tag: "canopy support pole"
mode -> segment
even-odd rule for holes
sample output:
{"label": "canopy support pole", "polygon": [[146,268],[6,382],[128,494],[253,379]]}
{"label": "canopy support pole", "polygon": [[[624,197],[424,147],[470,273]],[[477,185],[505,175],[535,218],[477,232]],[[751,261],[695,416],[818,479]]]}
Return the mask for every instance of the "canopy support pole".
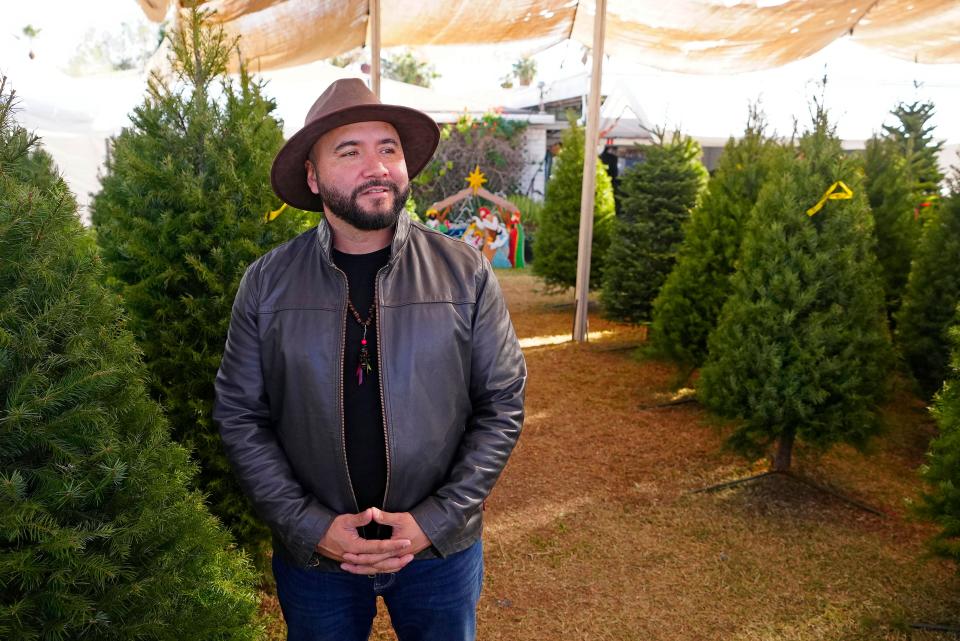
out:
{"label": "canopy support pole", "polygon": [[576,281],[576,307],[573,334],[573,340],[581,343],[587,341],[588,327],[588,302],[595,193],[597,156],[596,149],[598,134],[601,78],[606,14],[606,0],[596,0],[596,9],[594,19],[591,85],[587,99],[588,109],[585,137],[580,221]]}
{"label": "canopy support pole", "polygon": [[380,97],[381,75],[381,58],[380,54],[381,46],[381,13],[380,0],[369,0],[371,43],[371,90],[378,98]]}

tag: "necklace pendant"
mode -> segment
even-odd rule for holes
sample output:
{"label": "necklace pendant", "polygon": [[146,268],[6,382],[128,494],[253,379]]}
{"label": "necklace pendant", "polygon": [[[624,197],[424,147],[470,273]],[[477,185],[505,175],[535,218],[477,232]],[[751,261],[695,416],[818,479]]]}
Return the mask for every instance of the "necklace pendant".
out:
{"label": "necklace pendant", "polygon": [[375,303],[371,305],[370,311],[366,320],[362,319],[349,299],[347,301],[348,309],[355,319],[361,326],[363,331],[357,369],[356,370],[358,385],[362,385],[365,372],[368,376],[373,370],[373,368],[366,340],[367,331],[375,312]]}
{"label": "necklace pendant", "polygon": [[373,369],[369,352],[365,340],[364,340],[360,350],[358,366],[356,372],[358,380],[358,385],[362,385],[364,376],[365,373],[369,375]]}

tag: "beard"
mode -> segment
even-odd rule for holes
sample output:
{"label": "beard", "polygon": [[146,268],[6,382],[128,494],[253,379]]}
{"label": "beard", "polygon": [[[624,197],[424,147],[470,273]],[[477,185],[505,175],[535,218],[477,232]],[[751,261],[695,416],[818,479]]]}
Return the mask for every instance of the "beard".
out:
{"label": "beard", "polygon": [[[409,183],[402,191],[393,181],[377,180],[370,180],[357,187],[348,195],[322,183],[317,180],[319,194],[323,202],[333,215],[359,230],[368,231],[374,231],[392,227],[397,221],[401,212],[404,208],[410,192]],[[393,200],[392,207],[385,211],[368,210],[361,207],[358,201],[359,195],[364,191],[373,187],[384,187],[392,194]]]}

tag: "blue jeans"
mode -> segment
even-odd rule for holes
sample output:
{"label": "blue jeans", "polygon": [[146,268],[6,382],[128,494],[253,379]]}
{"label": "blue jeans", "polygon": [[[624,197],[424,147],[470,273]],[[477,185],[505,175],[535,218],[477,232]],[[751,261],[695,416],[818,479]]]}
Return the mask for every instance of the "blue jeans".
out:
{"label": "blue jeans", "polygon": [[288,628],[288,641],[364,641],[368,639],[376,612],[376,596],[383,597],[399,641],[474,641],[476,634],[476,609],[482,586],[483,574],[482,545],[479,541],[465,550],[442,559],[414,560],[398,572],[366,576],[291,566],[275,554],[272,563],[280,605]]}

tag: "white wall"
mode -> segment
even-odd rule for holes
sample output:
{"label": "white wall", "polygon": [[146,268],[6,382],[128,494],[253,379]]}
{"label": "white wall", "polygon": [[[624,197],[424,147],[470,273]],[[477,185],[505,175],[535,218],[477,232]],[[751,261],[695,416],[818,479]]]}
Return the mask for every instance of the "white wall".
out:
{"label": "white wall", "polygon": [[530,124],[526,129],[523,144],[524,167],[519,184],[519,192],[525,194],[529,192],[530,196],[536,200],[543,200],[545,191],[544,186],[544,160],[546,152],[546,129],[544,125]]}

